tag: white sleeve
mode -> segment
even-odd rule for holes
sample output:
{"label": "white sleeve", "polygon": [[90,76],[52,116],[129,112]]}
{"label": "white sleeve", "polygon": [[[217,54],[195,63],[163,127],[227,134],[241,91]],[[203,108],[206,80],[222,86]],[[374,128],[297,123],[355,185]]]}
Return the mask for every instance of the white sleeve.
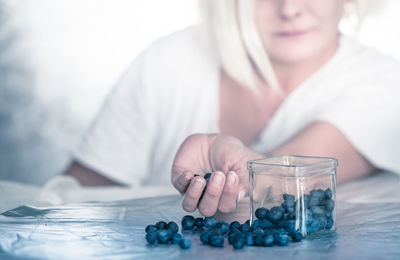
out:
{"label": "white sleeve", "polygon": [[394,66],[395,69],[381,70],[381,72],[385,71],[387,73],[379,73],[379,76],[364,74],[362,79],[353,84],[355,81],[342,88],[342,92],[334,98],[320,110],[316,120],[326,121],[332,124],[340,130],[348,139],[357,150],[371,163],[376,167],[383,169],[400,173],[400,101],[400,67]]}
{"label": "white sleeve", "polygon": [[149,155],[151,152],[151,144],[156,130],[156,126],[154,98],[149,87],[145,84],[148,50],[134,61],[111,92],[94,122],[84,136],[83,140],[74,153],[75,160],[92,169],[112,180],[130,185],[140,185],[140,183],[147,173]]}

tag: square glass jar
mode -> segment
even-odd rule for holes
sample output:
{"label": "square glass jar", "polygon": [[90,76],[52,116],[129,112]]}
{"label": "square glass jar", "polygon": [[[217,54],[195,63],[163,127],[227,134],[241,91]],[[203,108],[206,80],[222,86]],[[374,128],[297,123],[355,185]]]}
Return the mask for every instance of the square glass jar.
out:
{"label": "square glass jar", "polygon": [[293,155],[285,155],[248,161],[247,166],[249,174],[250,216],[250,222],[254,225],[263,225],[263,227],[269,226],[274,229],[282,228],[290,233],[299,232],[304,236],[336,231],[336,169],[338,164],[337,159],[328,157],[299,156]]}

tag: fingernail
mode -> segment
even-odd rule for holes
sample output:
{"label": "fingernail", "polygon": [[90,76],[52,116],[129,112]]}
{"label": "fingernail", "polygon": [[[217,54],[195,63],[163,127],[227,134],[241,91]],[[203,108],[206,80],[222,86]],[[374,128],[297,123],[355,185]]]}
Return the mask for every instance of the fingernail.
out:
{"label": "fingernail", "polygon": [[225,175],[221,172],[220,171],[216,171],[213,177],[213,182],[218,185],[222,185],[223,184]]}
{"label": "fingernail", "polygon": [[188,176],[189,175],[185,173],[183,177],[184,177],[184,179],[186,182],[190,180],[191,178],[192,177]]}
{"label": "fingernail", "polygon": [[241,192],[240,190],[237,200],[238,203],[245,195],[245,191],[243,190]]}
{"label": "fingernail", "polygon": [[199,178],[196,178],[193,184],[193,189],[197,191],[198,191],[202,190],[204,182],[204,180]]}
{"label": "fingernail", "polygon": [[227,180],[227,184],[231,185],[235,184],[235,183],[237,179],[237,174],[235,172],[231,171],[228,173]]}

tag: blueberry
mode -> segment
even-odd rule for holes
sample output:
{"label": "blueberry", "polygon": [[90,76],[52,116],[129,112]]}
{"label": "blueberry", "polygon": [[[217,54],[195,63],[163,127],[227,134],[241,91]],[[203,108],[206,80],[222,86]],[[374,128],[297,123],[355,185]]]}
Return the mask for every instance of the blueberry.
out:
{"label": "blueberry", "polygon": [[155,225],[158,230],[167,229],[167,223],[163,221],[160,221],[155,224],[157,225]]}
{"label": "blueberry", "polygon": [[156,232],[157,231],[157,227],[154,225],[148,225],[145,229],[146,233],[151,232]]}
{"label": "blueberry", "polygon": [[186,230],[192,230],[194,226],[194,217],[189,215],[187,215],[183,217],[181,222],[182,226],[183,229]]}
{"label": "blueberry", "polygon": [[260,227],[263,229],[269,229],[274,227],[273,223],[268,220],[263,220],[261,223]]}
{"label": "blueberry", "polygon": [[252,246],[254,243],[254,235],[255,237],[254,233],[252,234],[253,233],[249,233],[245,235],[244,241],[247,246]]}
{"label": "blueberry", "polygon": [[311,206],[311,211],[313,215],[313,217],[323,216],[325,215],[325,211],[322,207],[318,206],[313,206],[312,208]]}
{"label": "blueberry", "polygon": [[333,226],[333,219],[331,218],[327,218],[325,228],[327,229],[331,229]]}
{"label": "blueberry", "polygon": [[238,235],[239,235],[243,234],[237,229],[233,229],[235,230],[231,230],[228,235],[228,241],[231,245],[234,241],[234,238]]}
{"label": "blueberry", "polygon": [[158,239],[157,241],[157,233],[154,231],[149,231],[146,235],[146,237],[145,237],[147,241],[149,244],[153,244],[157,243]]}
{"label": "blueberry", "polygon": [[324,191],[320,189],[316,190],[315,189],[311,191],[310,194],[311,198],[313,198],[313,197],[318,199],[321,200],[324,198],[325,194],[325,192]]}
{"label": "blueberry", "polygon": [[179,243],[182,239],[182,238],[181,234],[175,233],[172,235],[172,244],[179,244]]}
{"label": "blueberry", "polygon": [[286,200],[282,203],[282,207],[286,210],[284,211],[287,212],[292,209],[294,209],[295,203],[295,201],[293,200]]}
{"label": "blueberry", "polygon": [[244,225],[243,223],[240,227],[240,231],[244,233],[251,231],[250,230],[250,224],[249,226],[246,222]]}
{"label": "blueberry", "polygon": [[264,234],[264,230],[261,228],[257,228],[253,230],[252,233],[255,234],[259,234],[257,233]]}
{"label": "blueberry", "polygon": [[198,217],[200,218],[196,218],[194,221],[194,226],[198,227],[202,227],[204,226],[203,219],[202,217]]}
{"label": "blueberry", "polygon": [[284,200],[287,201],[294,201],[295,200],[295,196],[294,195],[283,193],[285,194],[282,194]]}
{"label": "blueberry", "polygon": [[324,229],[326,225],[326,219],[324,217],[320,217],[318,218],[314,218],[311,224],[313,231],[318,231]]}
{"label": "blueberry", "polygon": [[246,220],[244,224],[246,224],[250,226],[250,219]]}
{"label": "blueberry", "polygon": [[238,236],[238,237],[236,240],[235,238],[232,244],[235,249],[242,249],[244,245],[245,242],[242,236]]}
{"label": "blueberry", "polygon": [[228,236],[230,236],[234,235],[238,233],[243,233],[238,229],[232,229],[228,232]]}
{"label": "blueberry", "polygon": [[262,246],[263,244],[264,236],[265,235],[261,233],[258,233],[254,234],[254,245]]}
{"label": "blueberry", "polygon": [[215,227],[211,229],[208,229],[208,231],[209,231],[213,234],[221,235],[224,233],[222,233],[220,228],[216,227]]}
{"label": "blueberry", "polygon": [[278,228],[282,228],[286,231],[290,233],[293,233],[295,229],[296,221],[294,220],[281,220],[283,221],[279,221],[276,226]]}
{"label": "blueberry", "polygon": [[162,230],[158,230],[157,233],[157,238],[159,243],[164,244],[169,243],[167,242],[171,239],[171,235],[167,232],[169,231],[164,229]]}
{"label": "blueberry", "polygon": [[206,232],[201,233],[200,237],[200,241],[205,244],[208,244],[209,240],[210,235],[211,237],[211,232],[207,231],[204,231]]}
{"label": "blueberry", "polygon": [[261,208],[258,208],[255,212],[256,217],[260,220],[262,220],[266,219],[268,211],[268,209],[263,207],[259,207]]}
{"label": "blueberry", "polygon": [[285,220],[282,220],[278,221],[275,225],[276,228],[285,228],[286,227],[287,221]]}
{"label": "blueberry", "polygon": [[204,226],[205,226],[210,229],[211,228],[217,227],[215,226],[218,224],[218,220],[214,217],[207,217],[203,219]]}
{"label": "blueberry", "polygon": [[221,233],[224,234],[228,232],[230,230],[229,225],[228,223],[224,222],[219,222],[216,227],[220,229]]}
{"label": "blueberry", "polygon": [[284,210],[281,206],[278,206],[271,208],[267,215],[268,220],[275,223],[276,222],[282,218],[284,211]]}
{"label": "blueberry", "polygon": [[209,244],[214,247],[223,247],[224,241],[224,237],[221,235],[211,235],[209,238]]}
{"label": "blueberry", "polygon": [[313,220],[313,214],[311,210],[306,210],[305,214],[306,220],[306,224],[310,224]]}
{"label": "blueberry", "polygon": [[280,246],[287,246],[290,240],[289,236],[286,234],[275,233],[274,235],[274,239],[276,243]]}
{"label": "blueberry", "polygon": [[[211,173],[208,173],[203,176],[205,178],[206,182],[206,184],[201,195],[199,200],[201,200],[204,194],[209,182],[211,175]],[[195,176],[200,176],[196,174]]]}
{"label": "blueberry", "polygon": [[287,214],[287,218],[285,219],[290,220],[295,220],[296,218],[296,214],[294,210],[288,213]]}
{"label": "blueberry", "polygon": [[192,243],[192,241],[188,238],[183,238],[179,243],[179,244],[182,249],[187,249],[191,247]]}
{"label": "blueberry", "polygon": [[262,240],[262,244],[263,246],[267,246],[268,247],[273,245],[274,241],[274,236],[271,234],[265,234],[267,235],[263,236]]}
{"label": "blueberry", "polygon": [[329,199],[325,201],[325,207],[328,212],[332,212],[334,208],[334,201],[331,199]]}
{"label": "blueberry", "polygon": [[167,224],[167,229],[170,229],[173,233],[177,233],[179,231],[179,227],[178,226],[175,222],[172,221]]}
{"label": "blueberry", "polygon": [[303,237],[302,233],[298,232],[293,232],[291,236],[292,236],[292,240],[295,242],[299,242],[302,241]]}
{"label": "blueberry", "polygon": [[289,214],[288,213],[284,213],[282,217],[283,220],[288,220],[289,216]]}
{"label": "blueberry", "polygon": [[233,221],[230,225],[230,229],[239,229],[240,227],[240,223],[237,221]]}
{"label": "blueberry", "polygon": [[333,196],[331,189],[329,188],[326,190],[325,190],[324,194],[325,192],[325,197],[330,199],[331,197],[332,199],[332,194]]}
{"label": "blueberry", "polygon": [[312,207],[321,205],[321,203],[322,203],[320,198],[316,197],[310,197],[308,205],[308,208],[312,208]]}
{"label": "blueberry", "polygon": [[255,220],[251,226],[252,231],[253,230],[257,228],[260,228],[261,226],[262,221],[260,219],[256,219],[258,220]]}
{"label": "blueberry", "polygon": [[280,234],[287,234],[286,230],[282,228],[279,228],[273,231],[274,235],[275,233]]}
{"label": "blueberry", "polygon": [[194,227],[193,231],[197,233],[203,233],[205,231],[204,227]]}
{"label": "blueberry", "polygon": [[287,232],[292,233],[295,231],[295,220],[289,220],[287,221],[286,222],[284,228]]}

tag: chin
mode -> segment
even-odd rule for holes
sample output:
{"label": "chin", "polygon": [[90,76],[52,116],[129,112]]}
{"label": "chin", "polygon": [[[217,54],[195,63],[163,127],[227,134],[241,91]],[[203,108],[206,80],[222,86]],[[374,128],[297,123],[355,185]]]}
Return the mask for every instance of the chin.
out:
{"label": "chin", "polygon": [[271,60],[280,63],[300,63],[308,60],[318,56],[325,50],[324,46],[321,41],[311,40],[306,41],[302,41],[284,42],[278,45],[274,48],[269,51]]}
{"label": "chin", "polygon": [[271,60],[274,62],[284,64],[291,64],[302,63],[313,58],[314,57],[318,56],[319,52],[314,49],[312,49],[308,47],[304,48],[298,49],[300,48],[282,50],[281,52],[276,52],[275,55],[271,55]]}

